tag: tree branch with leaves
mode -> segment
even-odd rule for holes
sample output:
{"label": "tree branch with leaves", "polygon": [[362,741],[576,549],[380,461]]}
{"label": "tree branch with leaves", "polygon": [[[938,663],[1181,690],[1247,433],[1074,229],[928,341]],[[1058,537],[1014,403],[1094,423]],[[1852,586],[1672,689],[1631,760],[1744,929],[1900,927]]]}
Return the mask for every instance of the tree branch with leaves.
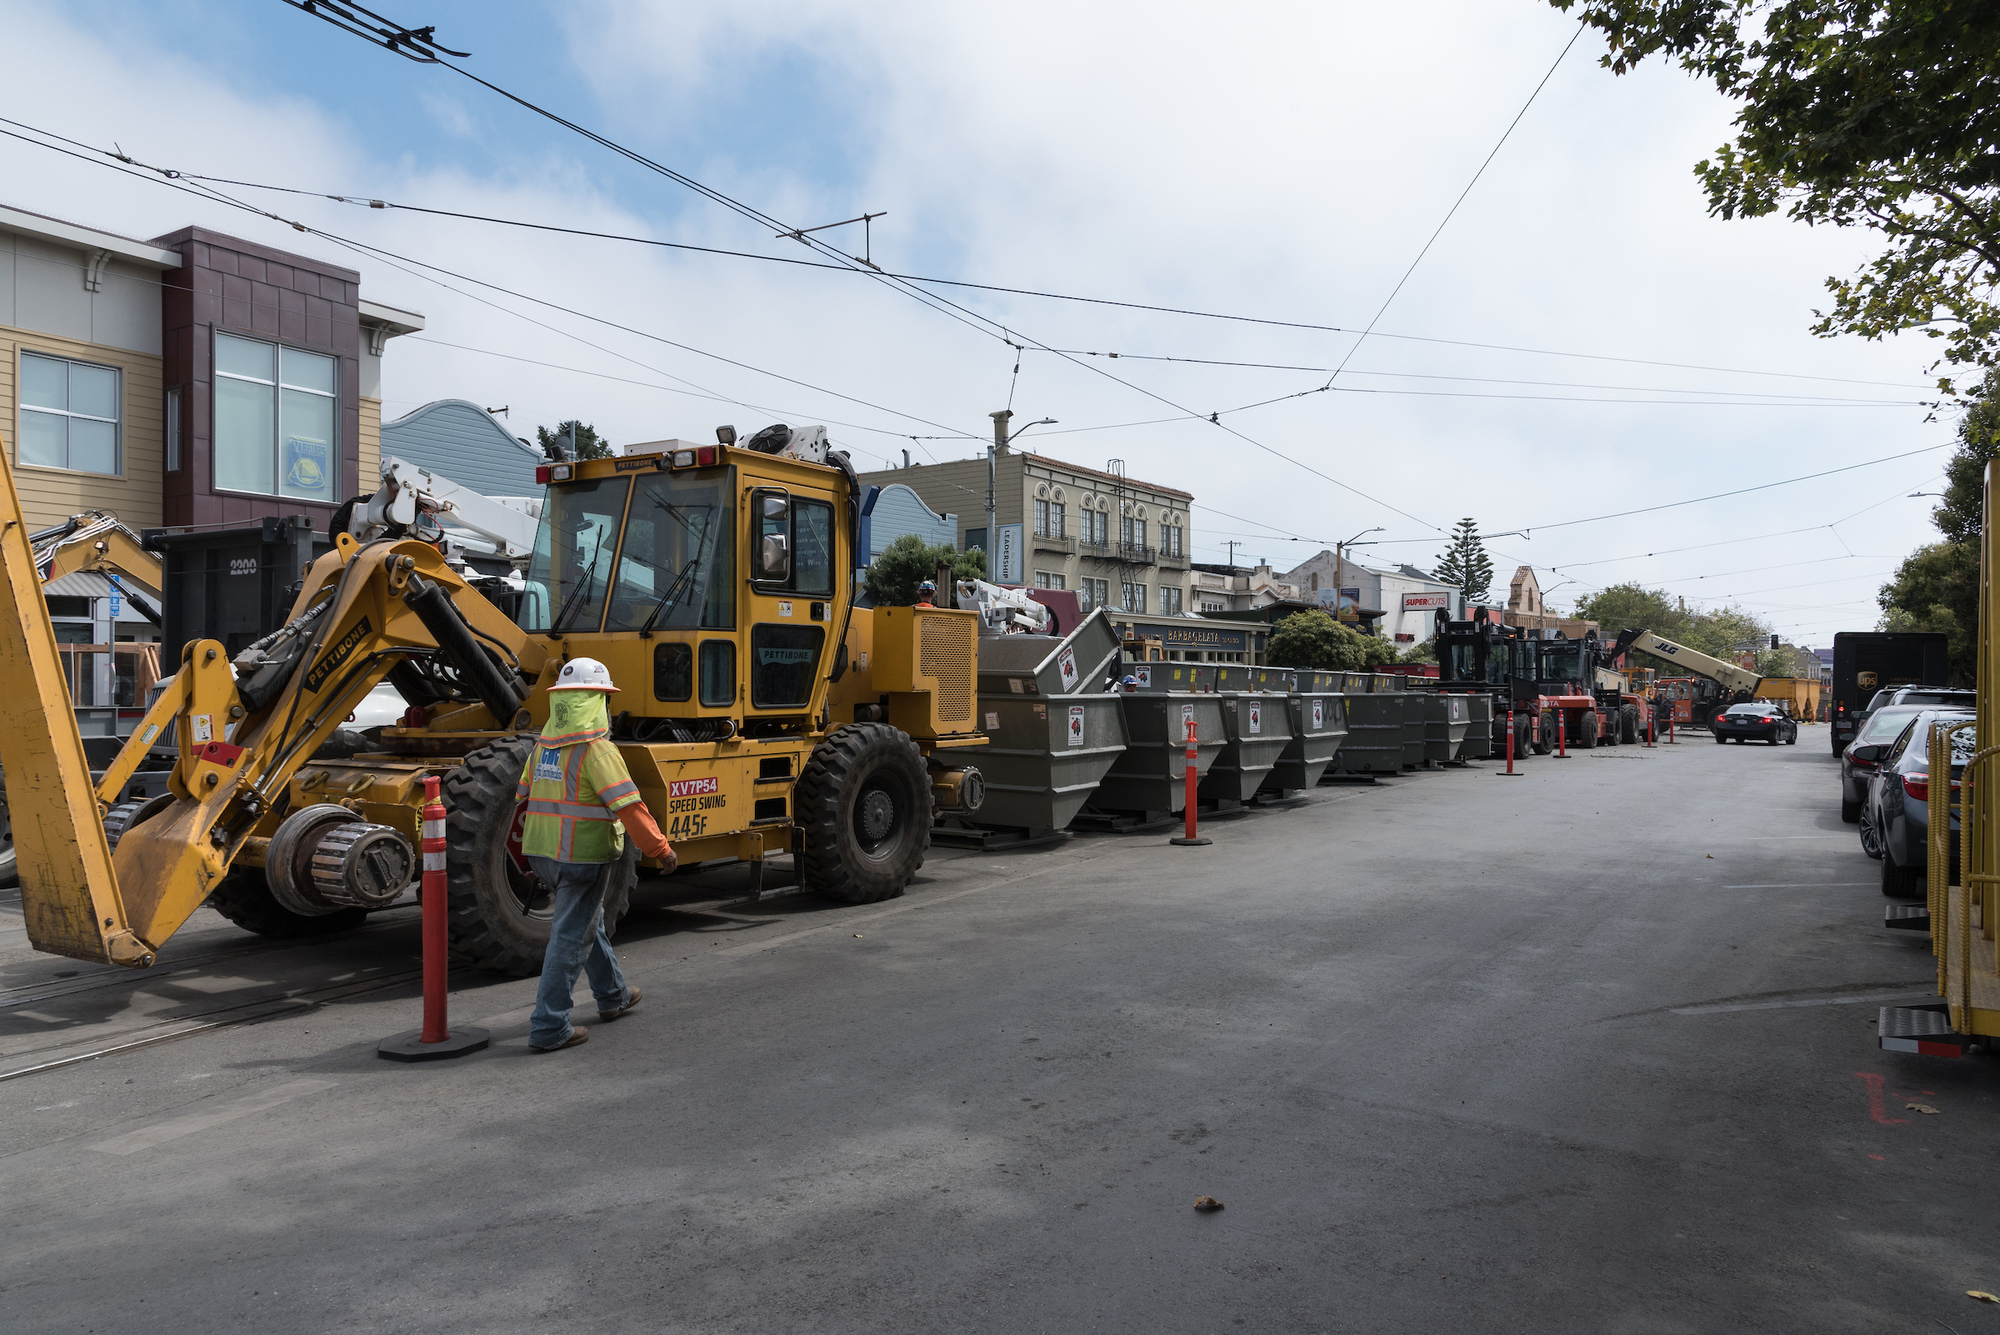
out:
{"label": "tree branch with leaves", "polygon": [[[1823,337],[1854,333],[1872,340],[1917,329],[1943,342],[1941,365],[1988,368],[2000,362],[2000,97],[1995,97],[1995,70],[2000,67],[2000,6],[1963,0],[1549,0],[1604,34],[1609,50],[1600,63],[1621,76],[1653,56],[1674,61],[1739,103],[1735,139],[1695,166],[1715,217],[1760,217],[1780,211],[1808,225],[1863,226],[1883,235],[1887,248],[1851,277],[1826,280],[1833,304],[1815,314],[1812,332]],[[1955,394],[1954,374],[1940,375],[1939,389]]]}

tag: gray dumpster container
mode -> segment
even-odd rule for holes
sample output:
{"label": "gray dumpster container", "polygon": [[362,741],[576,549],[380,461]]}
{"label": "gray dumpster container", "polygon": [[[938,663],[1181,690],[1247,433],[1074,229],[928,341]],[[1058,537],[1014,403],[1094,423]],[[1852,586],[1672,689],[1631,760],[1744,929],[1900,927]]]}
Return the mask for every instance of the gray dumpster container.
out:
{"label": "gray dumpster container", "polygon": [[1332,771],[1340,774],[1371,775],[1400,773],[1403,753],[1403,711],[1401,695],[1351,690],[1343,695],[1347,724],[1346,737],[1333,759]]}
{"label": "gray dumpster container", "polygon": [[1425,693],[1417,696],[1425,707],[1425,735],[1424,760],[1441,766],[1457,759],[1465,741],[1471,720],[1468,696]]}
{"label": "gray dumpster container", "polygon": [[1278,761],[1294,741],[1286,695],[1278,692],[1246,691],[1220,693],[1227,742],[1204,776],[1197,794],[1202,799],[1237,804],[1250,799],[1264,786]]}
{"label": "gray dumpster container", "polygon": [[[1120,695],[1127,735],[1126,749],[1114,760],[1089,802],[1098,810],[1163,815],[1185,810],[1185,743],[1184,718],[1192,717],[1197,725],[1196,779],[1205,774],[1228,742],[1222,698],[1214,694],[1140,690]],[[1175,668],[1186,665],[1152,664],[1143,666]]]}
{"label": "gray dumpster container", "polygon": [[[1260,791],[1272,793],[1311,788],[1317,784],[1347,737],[1346,698],[1336,691],[1301,691],[1287,697],[1286,706],[1290,716],[1292,739]],[[1300,677],[1332,675],[1300,673]]]}
{"label": "gray dumpster container", "polygon": [[1461,760],[1481,759],[1493,754],[1493,697],[1484,691],[1461,696],[1467,702],[1468,726],[1457,758]]}
{"label": "gray dumpster container", "polygon": [[1402,712],[1401,763],[1404,768],[1421,767],[1425,756],[1425,737],[1427,725],[1427,700],[1424,696],[1408,692],[1398,692],[1389,697],[1398,701]]}
{"label": "gray dumpster container", "polygon": [[1104,690],[1106,675],[1116,668],[1120,639],[1102,609],[1097,609],[1067,636],[1009,635],[982,637],[978,644],[979,691],[983,699],[988,696],[1099,693]]}
{"label": "gray dumpster container", "polygon": [[1161,661],[1114,665],[1106,672],[1121,679],[1128,676],[1134,679],[1136,691],[1140,693],[1183,692],[1210,693],[1216,691],[1217,666],[1182,662]]}
{"label": "gray dumpster container", "polygon": [[977,811],[956,819],[981,828],[1021,831],[1031,836],[1066,829],[1126,747],[1128,734],[1120,696],[1109,694],[1072,694],[1040,697],[1010,692],[1005,695],[981,694],[981,718],[991,739],[988,746],[967,753],[985,781],[985,800]]}

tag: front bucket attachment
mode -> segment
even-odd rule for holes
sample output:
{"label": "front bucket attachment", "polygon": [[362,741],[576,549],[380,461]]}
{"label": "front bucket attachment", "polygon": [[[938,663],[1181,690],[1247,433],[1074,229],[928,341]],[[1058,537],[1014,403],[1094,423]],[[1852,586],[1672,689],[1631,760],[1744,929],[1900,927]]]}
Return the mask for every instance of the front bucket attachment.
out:
{"label": "front bucket attachment", "polygon": [[95,962],[150,966],[156,952],[125,928],[126,917],[111,864],[111,854],[37,570],[12,470],[0,441],[0,771],[4,771],[27,932],[34,949]]}

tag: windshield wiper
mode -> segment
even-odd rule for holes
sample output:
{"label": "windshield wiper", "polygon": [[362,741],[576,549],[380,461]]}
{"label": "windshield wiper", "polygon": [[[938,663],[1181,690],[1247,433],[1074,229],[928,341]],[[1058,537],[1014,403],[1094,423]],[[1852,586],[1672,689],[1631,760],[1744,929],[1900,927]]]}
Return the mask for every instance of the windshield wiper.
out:
{"label": "windshield wiper", "polygon": [[662,612],[676,603],[681,593],[691,585],[702,559],[698,556],[689,558],[672,583],[655,603],[648,618],[640,628],[641,637],[649,637]]}
{"label": "windshield wiper", "polygon": [[557,639],[565,632],[572,612],[581,605],[589,605],[589,592],[594,586],[596,566],[603,554],[601,547],[587,571],[585,580],[572,590],[546,634],[547,638]]}

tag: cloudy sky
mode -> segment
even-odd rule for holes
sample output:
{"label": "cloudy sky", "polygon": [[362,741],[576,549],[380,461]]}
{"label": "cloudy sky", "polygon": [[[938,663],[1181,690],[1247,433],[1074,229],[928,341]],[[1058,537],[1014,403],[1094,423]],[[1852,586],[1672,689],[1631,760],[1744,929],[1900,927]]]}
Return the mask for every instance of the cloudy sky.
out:
{"label": "cloudy sky", "polygon": [[[973,455],[995,409],[1058,419],[1021,444],[1196,493],[1196,559],[1294,563],[1369,528],[1373,557],[1429,565],[1461,515],[1490,532],[1500,578],[1529,561],[1556,603],[1631,578],[1705,604],[1740,603],[1805,645],[1875,623],[1874,589],[1931,530],[1927,507],[1952,440],[1952,421],[1926,422],[1928,341],[1815,340],[1807,333],[1826,275],[1851,273],[1871,251],[1866,234],[1707,218],[1691,166],[1727,138],[1731,106],[1672,69],[1614,79],[1589,33],[1557,64],[1575,24],[1536,0],[1380,4],[919,4],[378,1],[377,9],[471,55],[464,68],[792,227],[875,213],[873,259],[891,272],[1134,304],[1128,307],[935,285],[932,305],[871,276],[337,204],[332,193],[803,260],[805,248],[446,69],[407,62],[275,0],[71,0],[62,7],[0,0],[11,53],[1,115],[161,167],[316,193],[218,189],[401,259],[359,253],[272,220],[0,138],[0,201],[141,237],[196,223],[358,267],[367,298],[425,313],[427,333],[393,343],[385,367],[386,416],[447,396],[507,406],[516,433],[575,414],[617,443],[822,421],[863,467]],[[1411,265],[1553,64],[1554,73],[1412,273]],[[1861,464],[1838,475],[1640,515],[1606,516]],[[858,227],[821,234],[858,254]]]}

